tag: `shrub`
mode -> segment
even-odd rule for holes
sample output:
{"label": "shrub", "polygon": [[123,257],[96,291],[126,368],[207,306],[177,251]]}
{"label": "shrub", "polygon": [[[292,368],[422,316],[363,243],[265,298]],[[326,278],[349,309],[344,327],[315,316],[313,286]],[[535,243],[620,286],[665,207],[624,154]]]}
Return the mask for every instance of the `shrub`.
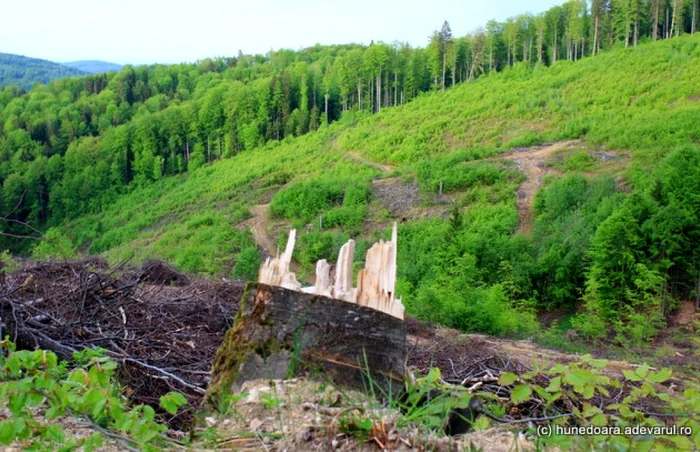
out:
{"label": "shrub", "polygon": [[72,242],[57,228],[51,228],[47,230],[39,244],[35,246],[32,252],[32,256],[36,259],[50,259],[54,258],[69,259],[76,257],[76,249]]}
{"label": "shrub", "polygon": [[256,246],[248,246],[238,253],[236,263],[232,271],[232,277],[239,278],[246,280],[253,281],[257,280],[258,273],[261,263],[260,254]]}

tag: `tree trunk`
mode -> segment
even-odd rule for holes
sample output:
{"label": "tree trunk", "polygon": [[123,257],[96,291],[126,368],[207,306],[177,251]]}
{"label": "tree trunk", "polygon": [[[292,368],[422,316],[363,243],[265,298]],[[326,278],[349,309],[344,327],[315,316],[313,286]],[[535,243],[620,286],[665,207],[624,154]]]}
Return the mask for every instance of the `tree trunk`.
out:
{"label": "tree trunk", "polygon": [[446,49],[443,49],[443,54],[442,71],[441,90],[444,91],[445,89],[445,85],[446,65]]}
{"label": "tree trunk", "polygon": [[362,111],[362,99],[361,92],[362,94],[361,85],[361,78],[358,78],[357,88],[358,98],[358,110],[361,111]]}
{"label": "tree trunk", "polygon": [[597,14],[594,21],[594,38],[592,51],[592,55],[595,56],[597,53],[598,45],[599,21],[599,17]]}
{"label": "tree trunk", "polygon": [[397,106],[398,98],[398,71],[395,71],[394,76],[395,74],[394,81],[394,100],[393,105],[396,106]]}
{"label": "tree trunk", "polygon": [[323,380],[330,378],[335,384],[362,390],[374,385],[388,395],[402,390],[405,373],[406,345],[406,327],[403,321],[390,315],[357,304],[258,283],[249,283],[241,300],[240,310],[216,355],[212,370],[212,379],[205,397],[205,405],[215,407],[226,395],[239,390],[245,381],[257,379],[283,379],[307,374]]}
{"label": "tree trunk", "polygon": [[324,98],[325,106],[325,119],[327,125],[329,123],[328,106],[328,94],[325,94]]}
{"label": "tree trunk", "polygon": [[697,22],[697,18],[698,0],[694,0],[693,2],[693,6],[691,20],[691,34],[693,34],[696,32]]}
{"label": "tree trunk", "polygon": [[380,66],[376,79],[376,111],[377,113],[381,111],[381,78],[382,80],[381,73],[381,68]]}
{"label": "tree trunk", "polygon": [[654,8],[654,15],[652,27],[653,27],[652,31],[652,35],[653,41],[657,41],[658,39],[659,17],[660,4],[660,0],[653,0],[655,1]]}

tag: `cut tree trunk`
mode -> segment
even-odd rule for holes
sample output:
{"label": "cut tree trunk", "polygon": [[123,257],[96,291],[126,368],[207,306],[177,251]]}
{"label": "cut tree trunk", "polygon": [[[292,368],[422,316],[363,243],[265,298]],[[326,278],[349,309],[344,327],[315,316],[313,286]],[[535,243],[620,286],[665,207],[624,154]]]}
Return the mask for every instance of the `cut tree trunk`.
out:
{"label": "cut tree trunk", "polygon": [[204,402],[207,408],[216,408],[227,395],[237,392],[245,381],[257,379],[281,379],[304,375],[354,389],[373,389],[376,395],[395,393],[404,389],[406,349],[406,328],[403,320],[367,307],[344,301],[259,283],[249,283],[240,304],[240,310],[217,353],[213,364],[212,377]]}

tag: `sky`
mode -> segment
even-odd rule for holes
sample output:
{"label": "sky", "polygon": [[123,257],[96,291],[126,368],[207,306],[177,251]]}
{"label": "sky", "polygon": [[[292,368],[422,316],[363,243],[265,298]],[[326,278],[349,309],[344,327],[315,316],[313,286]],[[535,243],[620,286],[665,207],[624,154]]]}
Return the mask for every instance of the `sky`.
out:
{"label": "sky", "polygon": [[373,40],[386,42],[401,41],[416,46],[425,46],[432,31],[441,27],[444,20],[448,20],[454,36],[462,36],[493,19],[500,20],[525,12],[538,13],[560,3],[564,0],[530,0],[526,2],[511,0],[345,0],[340,2],[313,0],[189,0],[8,0],[1,6],[0,52],[17,54],[60,62],[83,60],[101,60],[124,64],[137,64],[193,62],[207,57],[234,56],[241,50],[247,54],[262,53],[283,48],[298,49],[318,44],[369,43]]}

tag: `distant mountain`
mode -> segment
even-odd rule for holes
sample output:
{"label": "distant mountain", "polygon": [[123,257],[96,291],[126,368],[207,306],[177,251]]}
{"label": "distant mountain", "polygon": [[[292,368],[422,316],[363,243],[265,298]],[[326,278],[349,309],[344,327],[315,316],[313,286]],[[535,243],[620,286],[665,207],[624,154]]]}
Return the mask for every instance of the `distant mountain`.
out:
{"label": "distant mountain", "polygon": [[87,60],[83,61],[79,61],[60,63],[65,66],[89,73],[100,73],[112,71],[120,71],[122,67],[121,65],[109,62],[100,61],[92,60]]}
{"label": "distant mountain", "polygon": [[38,59],[17,55],[4,53],[0,53],[0,88],[9,85],[17,85],[28,91],[37,82],[45,84],[56,79],[67,77],[86,75],[87,72],[55,63],[47,60]]}

